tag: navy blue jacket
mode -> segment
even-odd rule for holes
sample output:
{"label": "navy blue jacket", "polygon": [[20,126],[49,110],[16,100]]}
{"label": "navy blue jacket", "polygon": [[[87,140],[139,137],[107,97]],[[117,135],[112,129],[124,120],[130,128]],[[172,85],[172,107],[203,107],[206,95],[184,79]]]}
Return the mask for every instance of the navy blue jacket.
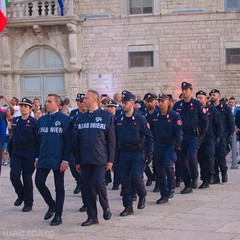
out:
{"label": "navy blue jacket", "polygon": [[232,112],[230,108],[227,104],[223,103],[221,103],[217,106],[215,106],[219,113],[222,121],[223,129],[223,136],[228,139],[229,138],[231,138],[235,130],[235,126],[234,119]]}
{"label": "navy blue jacket", "polygon": [[207,105],[203,107],[207,110],[206,111],[209,119],[209,125],[206,134],[204,138],[204,140],[211,137],[212,138],[220,138],[222,134],[223,130],[223,127],[220,115],[216,108],[213,106],[209,104],[205,104]]}
{"label": "navy blue jacket", "polygon": [[76,164],[84,165],[91,164],[100,166],[104,165],[108,162],[114,162],[116,141],[115,136],[114,115],[99,108],[92,113],[87,112],[78,116],[77,125],[77,131],[75,147],[76,151]]}
{"label": "navy blue jacket", "polygon": [[116,122],[116,132],[117,146],[120,150],[124,148],[133,147],[139,145],[145,146],[144,147],[146,151],[147,152],[153,152],[153,143],[154,145],[153,137],[150,130],[150,126],[147,122],[145,118],[138,112],[135,109],[132,117],[126,117],[125,113],[117,117]]}
{"label": "navy blue jacket", "polygon": [[12,128],[12,134],[11,141],[12,153],[16,153],[19,149],[28,151],[29,148],[35,148],[36,150],[38,143],[38,123],[36,119],[30,116],[25,120],[20,116],[13,119]]}
{"label": "navy blue jacket", "polygon": [[160,142],[167,142],[171,143],[176,142],[177,145],[180,146],[183,138],[182,125],[181,115],[173,110],[168,110],[167,115],[161,115],[161,113],[159,109],[158,111],[154,112],[154,114],[152,117],[152,130],[155,142],[157,143]]}
{"label": "navy blue jacket", "polygon": [[79,114],[80,112],[78,108],[77,109],[73,109],[70,113],[70,117],[73,118]]}
{"label": "navy blue jacket", "polygon": [[37,168],[44,168],[56,170],[60,170],[60,165],[62,161],[69,161],[69,158],[71,150],[72,125],[70,117],[58,111],[52,115],[48,114],[44,115],[38,120],[39,134],[38,160]]}
{"label": "navy blue jacket", "polygon": [[181,117],[183,124],[183,136],[188,135],[195,135],[190,132],[196,129],[196,128],[199,129],[199,142],[201,143],[206,133],[208,126],[208,121],[209,123],[208,117],[205,110],[202,105],[198,100],[192,98],[189,102],[184,102],[184,100],[180,100],[175,103],[173,107],[173,109],[181,115]]}

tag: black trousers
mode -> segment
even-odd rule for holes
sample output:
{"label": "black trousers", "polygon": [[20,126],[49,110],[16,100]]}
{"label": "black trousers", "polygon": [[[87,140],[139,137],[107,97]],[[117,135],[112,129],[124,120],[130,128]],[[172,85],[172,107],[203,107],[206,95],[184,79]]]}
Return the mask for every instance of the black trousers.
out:
{"label": "black trousers", "polygon": [[36,172],[35,181],[36,186],[38,189],[40,193],[49,207],[55,205],[55,213],[56,215],[61,217],[62,216],[64,200],[65,196],[64,183],[64,172],[61,173],[59,170],[53,170],[55,187],[56,197],[56,204],[50,192],[50,191],[46,185],[46,180],[48,175],[51,170],[50,169],[46,169],[38,168]]}
{"label": "black trousers", "polygon": [[98,214],[97,213],[97,204],[96,206],[97,194],[99,197],[99,202],[103,209],[105,209],[109,208],[106,186],[105,181],[105,165],[97,166],[99,165],[86,164],[88,165],[82,165],[81,172],[82,170],[82,176],[83,186],[84,196],[86,200],[86,202],[88,218],[92,219],[96,219]]}

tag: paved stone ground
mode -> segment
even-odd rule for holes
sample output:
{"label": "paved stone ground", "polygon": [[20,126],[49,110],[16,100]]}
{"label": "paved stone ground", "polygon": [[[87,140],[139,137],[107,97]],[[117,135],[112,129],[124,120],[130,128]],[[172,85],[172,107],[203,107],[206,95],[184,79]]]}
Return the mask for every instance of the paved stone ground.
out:
{"label": "paved stone ground", "polygon": [[[156,205],[155,202],[159,197],[159,193],[152,193],[153,185],[147,188],[148,192],[146,208],[142,210],[136,209],[137,201],[134,205],[135,215],[120,218],[119,214],[123,209],[119,192],[111,190],[112,184],[109,184],[108,189],[110,204],[113,215],[110,221],[105,221],[102,217],[102,210],[99,206],[99,224],[88,227],[81,227],[81,223],[86,220],[86,213],[80,213],[78,210],[82,203],[79,195],[74,195],[72,192],[75,186],[75,183],[68,169],[65,179],[66,187],[66,194],[63,217],[63,222],[60,226],[52,227],[49,225],[50,221],[44,221],[43,217],[47,209],[46,205],[36,189],[34,189],[34,196],[35,200],[32,212],[26,213],[21,212],[22,207],[14,207],[13,202],[17,199],[9,179],[9,167],[3,165],[3,171],[0,180],[0,240],[17,239],[54,239],[58,240],[65,239],[73,240],[78,239],[94,239],[98,240],[105,239],[139,239],[184,240],[188,239],[201,240],[228,240],[232,239],[236,240],[240,240],[240,169],[229,169],[229,180],[228,184],[211,185],[209,189],[195,190],[193,194],[183,195],[179,194],[182,187],[176,189],[176,193],[174,197],[169,203],[162,205]],[[51,174],[48,179],[48,183],[52,188],[53,193],[53,178]]]}

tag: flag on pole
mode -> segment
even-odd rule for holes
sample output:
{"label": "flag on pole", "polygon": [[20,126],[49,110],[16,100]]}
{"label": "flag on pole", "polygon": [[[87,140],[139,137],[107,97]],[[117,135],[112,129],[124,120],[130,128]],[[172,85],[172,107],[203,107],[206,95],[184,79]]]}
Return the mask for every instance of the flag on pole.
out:
{"label": "flag on pole", "polygon": [[58,0],[58,2],[60,9],[61,16],[64,16],[64,8],[63,1],[62,0]]}
{"label": "flag on pole", "polygon": [[1,33],[4,29],[7,23],[6,12],[6,0],[0,0],[0,31]]}

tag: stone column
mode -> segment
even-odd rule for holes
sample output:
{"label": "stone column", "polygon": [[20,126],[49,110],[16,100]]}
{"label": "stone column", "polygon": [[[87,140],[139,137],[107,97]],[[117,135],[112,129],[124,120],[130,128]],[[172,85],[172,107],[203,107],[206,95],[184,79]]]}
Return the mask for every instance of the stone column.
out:
{"label": "stone column", "polygon": [[67,24],[67,27],[69,31],[68,40],[69,40],[69,44],[70,60],[70,64],[73,65],[77,65],[77,28],[75,24]]}

